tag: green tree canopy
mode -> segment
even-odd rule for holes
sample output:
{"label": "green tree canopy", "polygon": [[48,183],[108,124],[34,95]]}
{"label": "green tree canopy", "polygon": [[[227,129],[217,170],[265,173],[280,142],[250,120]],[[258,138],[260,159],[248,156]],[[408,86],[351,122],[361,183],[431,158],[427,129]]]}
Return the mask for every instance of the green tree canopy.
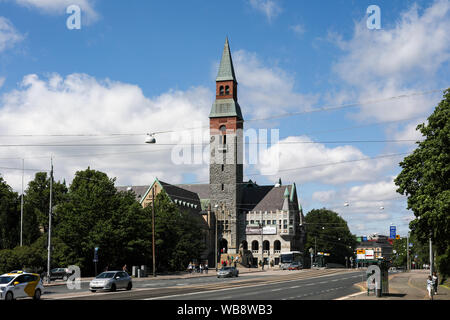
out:
{"label": "green tree canopy", "polygon": [[0,249],[11,249],[18,245],[20,241],[20,202],[18,194],[12,190],[12,189],[4,180],[0,175]]}
{"label": "green tree canopy", "polygon": [[[50,178],[46,172],[37,172],[35,176],[34,180],[30,181],[26,190],[25,189],[24,204],[24,237],[23,241],[24,245],[29,245],[36,241],[41,234],[40,229],[44,232],[48,232],[49,210]],[[52,205],[55,206],[64,201],[68,190],[64,182],[53,182],[52,187]],[[55,220],[51,223],[55,226]]]}
{"label": "green tree canopy", "polygon": [[[201,226],[201,217],[198,217],[181,210],[173,203],[163,190],[156,196],[155,203],[155,244],[157,271],[173,271],[185,269],[187,264],[194,259],[198,259],[204,247]],[[148,216],[152,216],[152,207],[149,206],[144,209]]]}
{"label": "green tree canopy", "polygon": [[320,209],[312,209],[305,217],[306,236],[305,251],[307,251],[312,248],[318,252],[325,252],[330,253],[330,257],[326,260],[329,262],[345,264],[345,257],[349,257],[353,256],[353,252],[356,244],[356,240],[355,236],[351,234],[346,221],[335,212],[324,208]]}
{"label": "green tree canopy", "polygon": [[57,222],[56,234],[69,248],[72,256],[77,258],[72,263],[80,266],[85,272],[92,273],[94,267],[93,260],[94,248],[99,246],[99,267],[103,268],[106,266],[118,268],[124,265],[143,264],[151,246],[151,220],[144,212],[140,205],[136,202],[132,193],[118,192],[114,186],[115,179],[111,179],[104,173],[89,169],[77,172],[69,190],[67,200],[56,208],[55,215]]}
{"label": "green tree canopy", "polygon": [[400,164],[402,170],[395,180],[395,184],[399,187],[396,191],[408,197],[407,208],[412,210],[416,218],[410,224],[410,228],[420,241],[426,242],[430,236],[442,261],[440,271],[444,272],[443,268],[447,268],[446,275],[450,273],[449,267],[450,263],[450,214],[450,96],[450,88],[444,92],[444,98],[435,109],[428,119],[428,124],[421,124],[416,128],[422,133],[424,140],[420,142],[412,154],[406,157]]}

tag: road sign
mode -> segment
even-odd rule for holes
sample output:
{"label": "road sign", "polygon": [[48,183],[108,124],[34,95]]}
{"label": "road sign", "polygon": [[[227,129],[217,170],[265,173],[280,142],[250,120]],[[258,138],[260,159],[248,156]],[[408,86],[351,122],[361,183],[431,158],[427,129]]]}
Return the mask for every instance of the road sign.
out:
{"label": "road sign", "polygon": [[395,239],[396,237],[396,226],[390,226],[390,237],[388,238],[392,239]]}
{"label": "road sign", "polygon": [[99,261],[98,258],[98,249],[100,248],[96,247],[94,250],[94,257],[93,262],[97,262]]}
{"label": "road sign", "polygon": [[395,239],[398,239],[396,240],[400,239],[400,235],[396,235]]}
{"label": "road sign", "polygon": [[369,260],[374,259],[374,250],[366,250],[365,257],[365,259]]}

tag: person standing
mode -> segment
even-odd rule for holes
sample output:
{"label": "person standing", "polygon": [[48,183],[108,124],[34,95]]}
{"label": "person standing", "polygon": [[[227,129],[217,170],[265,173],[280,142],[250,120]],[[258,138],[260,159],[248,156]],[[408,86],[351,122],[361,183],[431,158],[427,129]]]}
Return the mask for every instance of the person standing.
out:
{"label": "person standing", "polygon": [[436,273],[437,272],[433,272],[432,278],[433,284],[434,295],[437,295],[438,281],[438,277]]}
{"label": "person standing", "polygon": [[430,299],[433,299],[433,281],[431,276],[429,274],[427,281],[427,288],[428,294]]}
{"label": "person standing", "polygon": [[205,273],[208,274],[208,263],[206,263],[205,266]]}

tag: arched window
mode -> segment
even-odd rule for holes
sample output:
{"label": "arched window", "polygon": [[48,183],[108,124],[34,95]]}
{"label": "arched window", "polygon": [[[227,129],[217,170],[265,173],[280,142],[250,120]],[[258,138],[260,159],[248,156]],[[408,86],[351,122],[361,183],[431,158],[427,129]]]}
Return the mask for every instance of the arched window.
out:
{"label": "arched window", "polygon": [[241,244],[241,245],[244,250],[248,250],[248,244],[246,240],[243,240]]}
{"label": "arched window", "polygon": [[219,89],[219,95],[224,95],[224,86],[220,86]]}
{"label": "arched window", "polygon": [[220,144],[224,145],[225,143],[226,145],[226,129],[225,125],[221,125],[223,126],[220,126],[219,130],[221,135],[220,138]]}
{"label": "arched window", "polygon": [[279,240],[275,240],[277,241],[274,241],[274,250],[280,251],[281,249],[281,242]]}
{"label": "arched window", "polygon": [[263,241],[263,250],[265,251],[269,251],[270,249],[270,242],[268,240],[264,240],[266,241]]}
{"label": "arched window", "polygon": [[259,251],[259,244],[257,240],[253,240],[255,241],[252,241],[252,251],[257,251],[255,252]]}
{"label": "arched window", "polygon": [[230,88],[227,84],[227,86],[225,86],[225,95],[229,95],[230,93]]}

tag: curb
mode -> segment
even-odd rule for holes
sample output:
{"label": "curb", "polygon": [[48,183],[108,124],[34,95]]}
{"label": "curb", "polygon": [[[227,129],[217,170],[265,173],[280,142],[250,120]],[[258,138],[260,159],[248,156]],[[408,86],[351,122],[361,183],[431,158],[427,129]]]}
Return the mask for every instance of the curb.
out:
{"label": "curb", "polygon": [[[201,274],[195,274],[191,275],[187,274],[181,275],[160,275],[156,277],[150,276],[138,278],[134,277],[132,277],[133,282],[134,281],[142,281],[154,279],[156,280],[159,279],[164,279],[164,277],[174,277],[172,278],[168,278],[165,280],[188,279],[192,278],[209,277],[216,277],[217,275],[215,270],[211,272],[213,273],[204,274],[200,275]],[[240,274],[245,274],[265,272],[270,271],[280,271],[278,270],[255,270],[253,271],[240,271],[239,270]],[[49,284],[43,283],[44,287],[62,286],[67,284],[67,282],[63,281],[64,282],[52,283]],[[81,283],[88,283],[95,278],[92,277],[90,278],[81,278]]]}

